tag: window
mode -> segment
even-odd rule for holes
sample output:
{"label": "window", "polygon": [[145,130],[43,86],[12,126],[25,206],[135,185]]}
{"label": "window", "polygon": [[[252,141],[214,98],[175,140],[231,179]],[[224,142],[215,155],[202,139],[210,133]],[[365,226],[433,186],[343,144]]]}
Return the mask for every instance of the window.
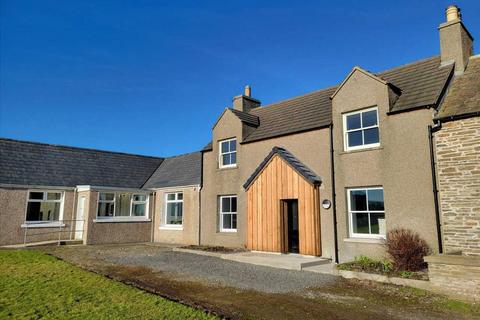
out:
{"label": "window", "polygon": [[237,196],[220,196],[220,232],[237,232]]}
{"label": "window", "polygon": [[61,220],[61,216],[63,196],[63,192],[47,191],[30,191],[28,195],[26,218],[26,222],[57,222]]}
{"label": "window", "polygon": [[220,168],[233,167],[237,166],[236,165],[236,139],[234,138],[235,139],[223,140],[225,141],[220,141],[220,143],[219,149],[220,147],[219,160]]}
{"label": "window", "polygon": [[370,108],[362,111],[346,114],[343,115],[344,138],[345,150],[354,150],[378,146],[380,145],[379,141],[378,108]]}
{"label": "window", "polygon": [[165,201],[166,205],[165,214],[165,221],[164,225],[166,226],[181,227],[183,223],[183,193],[178,192],[176,193],[168,193],[165,195],[166,199]]}
{"label": "window", "polygon": [[121,193],[117,192],[99,192],[97,218],[116,218],[147,217],[148,207],[148,195],[144,194]]}
{"label": "window", "polygon": [[348,189],[348,206],[350,225],[350,237],[382,238],[385,236],[385,220],[384,197],[383,188],[365,188],[361,189]]}

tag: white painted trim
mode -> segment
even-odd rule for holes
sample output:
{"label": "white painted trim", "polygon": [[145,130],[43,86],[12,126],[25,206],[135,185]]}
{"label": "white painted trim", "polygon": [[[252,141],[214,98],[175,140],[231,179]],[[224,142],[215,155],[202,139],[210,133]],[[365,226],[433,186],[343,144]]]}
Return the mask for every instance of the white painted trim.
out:
{"label": "white painted trim", "polygon": [[[347,207],[349,227],[349,236],[352,240],[353,238],[358,239],[379,239],[377,240],[385,239],[386,235],[376,234],[359,234],[353,232],[353,219],[352,214],[353,212],[358,213],[383,213],[385,218],[385,210],[381,211],[377,210],[358,211],[351,211],[351,199],[350,195],[351,191],[361,191],[366,190],[366,196],[367,210],[368,208],[368,190],[382,190],[384,194],[384,210],[385,208],[385,192],[383,187],[359,187],[357,188],[347,188]],[[370,214],[369,216],[369,229],[370,227]]]}
{"label": "white painted trim", "polygon": [[[346,152],[350,151],[368,149],[372,148],[376,148],[380,146],[380,128],[379,115],[378,106],[368,108],[349,112],[342,114],[343,126],[343,133],[344,151]],[[359,146],[348,147],[348,132],[362,131],[373,128],[378,128],[379,134],[379,143],[364,144]],[[360,114],[360,121],[362,121],[361,114],[372,110],[376,110],[377,120],[377,125],[367,127],[363,127],[361,122],[361,128],[351,130],[347,130],[347,117],[356,114]],[[362,135],[363,138],[363,132]]]}
{"label": "white painted trim", "polygon": [[132,188],[113,187],[101,186],[82,185],[78,185],[77,188],[78,191],[91,191],[89,190],[101,192],[103,191],[108,192],[115,192],[113,191],[121,192],[142,193],[149,193],[150,189]]}
{"label": "white painted trim", "polygon": [[178,225],[181,227],[173,227],[176,225],[163,225],[159,227],[160,230],[164,230],[177,231],[183,231],[183,227],[182,225]]}
{"label": "white painted trim", "polygon": [[[235,138],[231,138],[218,141],[218,160],[219,168],[222,169],[229,168],[233,168],[237,167],[237,163],[238,159],[237,155],[238,145],[236,137]],[[235,141],[236,146],[235,147],[235,151],[231,151],[223,153],[222,154],[222,149],[221,147],[222,143],[229,142],[231,141]],[[223,164],[223,157],[221,157],[225,154],[233,154],[234,152],[236,156],[236,160],[234,164],[224,165]]]}
{"label": "white painted trim", "polygon": [[200,188],[200,184],[194,184],[194,185],[176,186],[165,187],[155,188],[150,188],[144,190],[157,191],[177,191],[180,189],[196,188]]}
{"label": "white painted trim", "polygon": [[[231,215],[235,214],[237,217],[237,225],[238,223],[238,199],[237,195],[224,195],[219,197],[219,213],[220,217],[219,222],[219,232],[224,233],[236,233],[238,228],[238,224],[236,229],[223,228],[223,218],[224,214],[228,214]],[[222,199],[224,199],[225,198],[236,198],[237,202],[237,211],[227,212],[223,212],[222,209]]]}
{"label": "white painted trim", "polygon": [[[175,191],[177,192],[172,192],[164,193],[164,205],[163,220],[160,228],[172,230],[179,230],[179,229],[183,230],[184,210],[184,196],[183,192],[179,191]],[[166,223],[167,219],[167,208],[169,203],[182,203],[182,223],[180,224],[168,224]],[[170,194],[175,194],[175,200],[168,200],[168,195],[172,195]],[[178,194],[182,194],[182,199],[178,201]]]}
{"label": "white painted trim", "polygon": [[[63,190],[53,189],[47,190],[49,189],[28,189],[27,192],[24,217],[25,217],[24,221],[28,224],[33,223],[45,223],[45,221],[28,221],[27,219],[28,203],[31,202],[55,202],[60,203],[59,216],[58,220],[48,221],[46,222],[52,222],[50,223],[58,222],[62,220],[63,220],[64,210],[65,191]],[[56,193],[60,193],[61,195],[61,199],[59,200],[52,200],[48,201],[42,200],[29,200],[30,191],[31,192],[43,192],[45,199],[48,192]]]}
{"label": "white painted trim", "polygon": [[93,220],[94,223],[113,223],[132,222],[151,222],[151,219],[142,217],[137,218],[131,217],[127,217],[123,218],[119,217],[111,217],[106,218],[98,218]]}
{"label": "white painted trim", "polygon": [[35,228],[54,228],[65,227],[65,224],[58,221],[54,222],[50,222],[42,223],[37,221],[35,222],[28,222],[21,225],[21,228],[26,228],[30,229]]}

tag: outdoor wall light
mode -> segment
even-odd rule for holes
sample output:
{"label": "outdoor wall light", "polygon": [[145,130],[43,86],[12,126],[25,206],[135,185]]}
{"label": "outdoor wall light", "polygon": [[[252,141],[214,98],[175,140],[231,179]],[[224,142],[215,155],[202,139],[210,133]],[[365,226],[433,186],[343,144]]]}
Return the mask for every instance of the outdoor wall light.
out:
{"label": "outdoor wall light", "polygon": [[324,199],[322,202],[322,207],[325,209],[329,209],[331,206],[331,201],[327,199]]}

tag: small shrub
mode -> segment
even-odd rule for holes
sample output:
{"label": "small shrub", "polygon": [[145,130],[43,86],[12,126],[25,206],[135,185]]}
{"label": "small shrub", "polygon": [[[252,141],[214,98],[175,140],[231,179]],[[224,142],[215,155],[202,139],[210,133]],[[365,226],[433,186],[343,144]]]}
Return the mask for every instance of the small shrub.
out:
{"label": "small shrub", "polygon": [[385,273],[390,273],[393,269],[393,263],[391,261],[387,260],[382,260],[381,263],[382,271]]}
{"label": "small shrub", "polygon": [[387,253],[390,255],[393,261],[393,265],[396,270],[411,271],[418,271],[424,269],[427,264],[423,261],[423,257],[427,255],[431,252],[429,247],[425,240],[421,238],[418,234],[410,230],[401,228],[397,228],[388,232],[386,242]]}
{"label": "small shrub", "polygon": [[404,271],[400,272],[400,277],[404,278],[408,278],[407,279],[412,277],[413,275],[413,273],[409,271]]}

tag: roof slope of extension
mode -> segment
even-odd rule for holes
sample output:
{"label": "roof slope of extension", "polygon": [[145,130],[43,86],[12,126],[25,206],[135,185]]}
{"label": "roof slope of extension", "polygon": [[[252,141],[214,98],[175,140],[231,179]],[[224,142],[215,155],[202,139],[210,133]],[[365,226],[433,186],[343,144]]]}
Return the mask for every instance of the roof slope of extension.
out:
{"label": "roof slope of extension", "polygon": [[260,174],[274,156],[277,155],[287,162],[292,168],[302,176],[310,183],[314,185],[320,185],[322,181],[320,177],[314,172],[305,165],[292,154],[290,152],[283,148],[275,146],[267,156],[260,164],[255,170],[252,174],[243,185],[244,189],[248,189],[250,185],[254,182],[255,178]]}
{"label": "roof slope of extension", "polygon": [[243,122],[247,124],[255,127],[259,125],[259,120],[258,116],[256,116],[247,112],[240,111],[232,108],[229,108],[232,112],[235,115]]}
{"label": "roof slope of extension", "polygon": [[201,152],[192,153],[166,158],[144,185],[143,188],[161,188],[165,187],[199,185],[201,184],[201,170],[202,156]]}
{"label": "roof slope of extension", "polygon": [[0,184],[51,186],[73,187],[79,185],[85,185],[128,188],[140,188],[154,172],[164,160],[163,158],[81,148],[30,142],[0,138]]}
{"label": "roof slope of extension", "polygon": [[480,114],[480,55],[471,57],[464,74],[459,76],[455,76],[454,80],[449,89],[448,95],[446,96],[436,117],[438,119],[445,119],[471,115]]}
{"label": "roof slope of extension", "polygon": [[[337,86],[323,89],[297,97],[253,109],[248,113],[259,118],[259,125],[253,132],[244,139],[245,143],[321,128],[330,125],[332,121],[332,103],[330,98],[336,90]],[[437,107],[448,82],[453,73],[453,65],[440,66],[440,56],[435,56],[381,72],[373,74],[388,83],[393,85],[401,90],[401,94],[397,100],[391,108],[390,113],[407,111],[424,107]],[[211,150],[211,143],[204,147],[204,151]]]}

